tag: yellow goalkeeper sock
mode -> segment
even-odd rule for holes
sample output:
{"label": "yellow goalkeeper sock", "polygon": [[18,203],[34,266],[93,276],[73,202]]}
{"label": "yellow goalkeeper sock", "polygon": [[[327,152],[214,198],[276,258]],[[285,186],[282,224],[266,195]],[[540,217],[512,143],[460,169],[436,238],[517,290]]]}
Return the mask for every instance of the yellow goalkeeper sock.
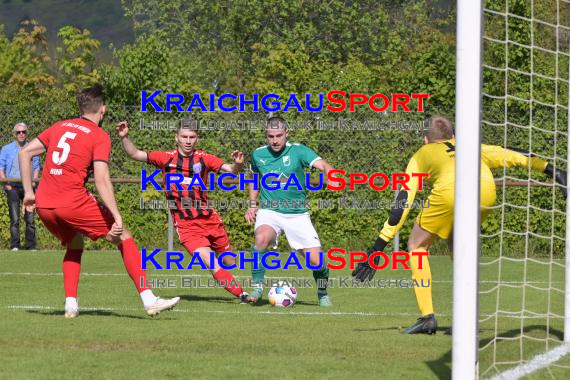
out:
{"label": "yellow goalkeeper sock", "polygon": [[[422,316],[425,316],[434,313],[432,298],[432,277],[428,256],[422,256],[422,269],[419,269],[419,256],[412,256],[409,261],[412,272],[412,279],[416,281],[420,285],[414,287],[416,297],[419,310]],[[427,248],[420,247],[412,251],[415,252],[427,252]]]}

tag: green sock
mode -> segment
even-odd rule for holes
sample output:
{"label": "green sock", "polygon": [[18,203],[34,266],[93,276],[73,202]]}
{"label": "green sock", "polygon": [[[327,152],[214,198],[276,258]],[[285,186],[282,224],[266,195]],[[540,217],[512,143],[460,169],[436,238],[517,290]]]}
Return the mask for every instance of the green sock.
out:
{"label": "green sock", "polygon": [[[262,265],[262,261],[261,259],[263,255],[264,254],[269,251],[265,250],[259,250],[253,246],[252,247],[252,252],[257,250],[258,254],[258,269],[254,269],[252,263],[252,279],[253,279],[255,283],[259,285],[260,281],[264,279],[265,272],[265,268]],[[251,258],[252,256],[253,258],[253,252],[252,254]]]}
{"label": "green sock", "polygon": [[329,268],[325,266],[325,267],[322,268],[318,270],[314,270],[313,272],[313,276],[317,285],[318,290],[318,294],[327,294],[327,287],[329,276]]}

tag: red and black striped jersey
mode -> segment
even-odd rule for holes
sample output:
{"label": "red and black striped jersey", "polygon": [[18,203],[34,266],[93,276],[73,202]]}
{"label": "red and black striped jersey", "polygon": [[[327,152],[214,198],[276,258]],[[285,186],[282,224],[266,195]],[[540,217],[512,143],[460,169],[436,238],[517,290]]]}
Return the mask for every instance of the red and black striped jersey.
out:
{"label": "red and black striped jersey", "polygon": [[[176,202],[177,208],[171,210],[174,221],[182,219],[191,219],[199,217],[209,217],[213,212],[212,208],[206,208],[207,195],[205,191],[196,186],[190,189],[187,188],[191,182],[193,175],[198,173],[204,184],[208,187],[208,172],[218,173],[224,163],[224,161],[218,157],[201,150],[196,150],[189,156],[183,156],[177,149],[165,152],[159,151],[155,151],[147,153],[147,162],[162,170],[163,178],[163,183],[167,200]],[[178,173],[183,175],[184,179],[182,183],[182,187],[187,190],[178,190],[175,184],[171,184],[170,188],[166,188],[166,173]],[[193,208],[182,207],[181,198],[190,198]]]}

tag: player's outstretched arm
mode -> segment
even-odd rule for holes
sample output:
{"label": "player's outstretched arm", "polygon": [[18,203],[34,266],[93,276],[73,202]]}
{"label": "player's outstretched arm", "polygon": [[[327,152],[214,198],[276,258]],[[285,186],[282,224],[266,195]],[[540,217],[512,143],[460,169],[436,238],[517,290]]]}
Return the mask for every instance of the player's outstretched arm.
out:
{"label": "player's outstretched arm", "polygon": [[244,155],[241,151],[237,150],[236,150],[231,153],[233,162],[232,164],[226,163],[225,163],[221,166],[221,170],[235,174],[237,174],[242,171],[244,163]]}
{"label": "player's outstretched arm", "polygon": [[[331,165],[323,159],[319,159],[319,160],[314,163],[313,163],[312,167],[324,172],[325,176],[325,180],[326,178],[327,180],[329,171],[334,170],[333,166]],[[336,182],[328,182],[334,186],[336,186],[340,184]]]}
{"label": "player's outstretched arm", "polygon": [[[357,265],[356,269],[352,272],[352,276],[361,281],[370,280],[373,278],[376,272],[376,269],[372,268],[367,261]],[[378,237],[371,248],[367,252],[367,257],[368,257],[375,252],[383,252],[388,242],[380,237]],[[379,263],[380,256],[375,256],[374,261],[375,265],[378,265]]]}
{"label": "player's outstretched arm", "polygon": [[146,162],[148,157],[146,152],[138,149],[133,142],[129,139],[128,134],[128,121],[122,121],[117,124],[117,134],[121,140],[123,148],[129,157],[137,161]]}
{"label": "player's outstretched arm", "polygon": [[24,189],[24,205],[27,211],[29,212],[33,211],[35,204],[35,197],[32,185],[32,158],[45,152],[46,150],[44,146],[39,139],[35,138],[20,151],[18,157],[19,161],[19,165],[22,182]]}
{"label": "player's outstretched arm", "polygon": [[500,146],[488,145],[483,144],[481,148],[482,159],[490,168],[511,167],[521,167],[525,168],[529,166],[536,171],[542,172],[555,180],[559,184],[565,198],[567,197],[567,173],[563,169],[555,168],[546,161],[522,149],[510,147],[506,149]]}
{"label": "player's outstretched arm", "polygon": [[117,206],[112,183],[110,177],[108,163],[103,161],[93,161],[94,171],[94,176],[96,189],[102,200],[112,214],[115,220],[114,230],[118,232],[118,236],[122,231],[122,218]]}
{"label": "player's outstretched arm", "polygon": [[334,170],[333,166],[323,159],[321,159],[314,162],[312,166],[317,169],[324,172],[326,178],[327,176],[329,171]]}

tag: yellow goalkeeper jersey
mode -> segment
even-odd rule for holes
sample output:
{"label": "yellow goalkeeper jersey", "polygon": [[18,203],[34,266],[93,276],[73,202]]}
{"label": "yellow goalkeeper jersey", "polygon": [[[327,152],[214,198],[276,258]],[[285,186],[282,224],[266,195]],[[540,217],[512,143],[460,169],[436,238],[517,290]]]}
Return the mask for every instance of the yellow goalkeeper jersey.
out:
{"label": "yellow goalkeeper jersey", "polygon": [[[423,179],[432,185],[432,190],[428,198],[430,202],[429,208],[422,210],[418,218],[418,223],[425,229],[445,239],[449,236],[453,223],[453,212],[455,173],[455,138],[425,145],[416,152],[409,162],[405,172],[412,178],[408,183],[407,200],[408,206],[412,204],[419,186],[419,178],[411,177],[411,173],[429,173],[428,179]],[[481,145],[481,206],[485,208],[493,205],[496,197],[496,190],[491,169],[501,167],[526,167],[530,165],[532,169],[543,172],[547,165],[546,161],[536,157],[529,157],[513,150],[491,145]],[[385,223],[380,235],[385,241],[390,241],[402,227],[407,218],[410,208],[404,208],[390,217]]]}

